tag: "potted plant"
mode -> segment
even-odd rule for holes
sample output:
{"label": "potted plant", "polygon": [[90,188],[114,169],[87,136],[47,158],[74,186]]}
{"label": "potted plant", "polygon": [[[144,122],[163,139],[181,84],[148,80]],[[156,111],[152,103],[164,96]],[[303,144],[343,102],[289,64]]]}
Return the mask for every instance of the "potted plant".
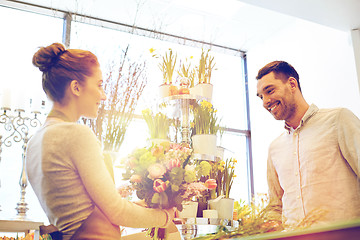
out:
{"label": "potted plant", "polygon": [[[233,213],[234,203],[234,199],[230,197],[230,192],[235,176],[236,178],[235,171],[235,167],[237,160],[233,158],[229,158],[225,161],[221,161],[214,163],[210,173],[210,177],[215,179],[217,183],[216,193],[212,197],[213,200],[209,201],[210,208],[218,210],[219,218],[228,219],[232,219]],[[218,197],[215,200],[214,197]]]}
{"label": "potted plant", "polygon": [[[169,48],[167,52],[166,51],[164,56],[160,56],[161,61],[158,65],[158,66],[162,73],[163,77],[163,82],[160,86],[160,96],[162,97],[166,97],[170,95],[174,95],[178,94],[176,86],[172,85],[173,81],[173,77],[174,75],[177,58],[177,54],[174,54],[171,48]],[[154,53],[155,49],[150,49],[150,53],[154,55],[151,56],[158,58],[159,57],[158,55]]]}
{"label": "potted plant", "polygon": [[214,57],[210,55],[210,50],[209,48],[206,52],[203,48],[202,51],[199,61],[199,65],[196,68],[196,73],[198,81],[198,83],[195,87],[194,89],[195,95],[202,96],[200,97],[205,97],[210,102],[212,98],[213,86],[210,82],[211,76],[215,66]]}
{"label": "potted plant", "polygon": [[142,115],[144,119],[147,124],[149,130],[150,140],[153,144],[157,144],[165,141],[169,141],[169,130],[171,122],[169,118],[163,113],[159,112],[155,114],[149,109],[146,109],[142,111]]}
{"label": "potted plant", "polygon": [[210,102],[203,100],[199,104],[195,103],[196,104],[190,106],[193,113],[193,120],[191,124],[192,126],[192,145],[194,149],[194,153],[206,154],[216,156],[216,140],[217,136],[216,135],[219,129],[218,117],[217,116],[217,111]]}
{"label": "potted plant", "polygon": [[191,63],[188,62],[186,58],[185,62],[181,63],[180,64],[180,70],[177,71],[181,79],[180,81],[180,85],[179,94],[190,94],[190,91],[193,89],[194,85],[195,76],[196,72],[194,68],[193,70],[191,67]]}

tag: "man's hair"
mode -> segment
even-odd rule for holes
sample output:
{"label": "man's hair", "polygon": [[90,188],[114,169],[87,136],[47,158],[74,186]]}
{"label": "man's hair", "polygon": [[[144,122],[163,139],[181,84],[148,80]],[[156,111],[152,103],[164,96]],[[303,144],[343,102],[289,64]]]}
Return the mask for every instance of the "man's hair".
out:
{"label": "man's hair", "polygon": [[258,71],[258,75],[256,77],[257,80],[261,79],[264,76],[272,72],[279,78],[283,80],[284,81],[291,77],[295,78],[297,81],[298,86],[301,93],[301,89],[299,80],[299,76],[295,68],[288,63],[284,61],[274,61],[269,63],[262,68]]}

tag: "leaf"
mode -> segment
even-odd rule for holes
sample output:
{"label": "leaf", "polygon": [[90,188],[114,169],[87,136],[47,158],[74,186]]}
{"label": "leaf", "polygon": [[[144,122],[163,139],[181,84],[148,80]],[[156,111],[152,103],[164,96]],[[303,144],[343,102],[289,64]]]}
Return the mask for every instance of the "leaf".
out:
{"label": "leaf", "polygon": [[155,204],[159,204],[161,200],[160,199],[160,194],[158,193],[154,193],[154,194],[151,200],[151,203]]}

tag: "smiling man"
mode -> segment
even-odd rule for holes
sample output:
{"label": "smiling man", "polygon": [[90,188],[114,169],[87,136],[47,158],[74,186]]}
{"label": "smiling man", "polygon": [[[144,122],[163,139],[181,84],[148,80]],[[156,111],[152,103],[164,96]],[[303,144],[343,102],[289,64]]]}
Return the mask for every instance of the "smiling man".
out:
{"label": "smiling man", "polygon": [[285,120],[285,131],[270,144],[267,165],[267,175],[269,190],[270,204],[279,218],[287,225],[295,225],[316,211],[320,211],[324,213],[319,221],[321,223],[346,220],[360,218],[360,188],[359,173],[360,151],[360,120],[350,111],[344,108],[320,109],[313,104],[309,105],[305,100],[301,91],[298,73],[291,65],[283,61],[274,61],[261,68],[258,73],[257,96],[262,99],[264,108],[271,113],[276,120]]}

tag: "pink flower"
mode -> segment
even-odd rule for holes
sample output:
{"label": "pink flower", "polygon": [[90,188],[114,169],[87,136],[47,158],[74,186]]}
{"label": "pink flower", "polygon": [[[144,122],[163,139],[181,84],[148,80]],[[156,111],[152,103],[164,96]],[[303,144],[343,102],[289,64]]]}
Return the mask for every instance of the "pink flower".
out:
{"label": "pink flower", "polygon": [[140,175],[135,174],[130,177],[130,182],[136,183],[140,183],[142,179]]}
{"label": "pink flower", "polygon": [[166,190],[167,186],[165,182],[164,182],[160,179],[156,179],[153,184],[153,187],[154,191],[159,192],[157,193],[164,192]]}
{"label": "pink flower", "polygon": [[170,160],[169,160],[167,164],[167,168],[171,171],[171,169],[173,169],[175,167],[180,167],[181,163],[179,159],[172,159]]}
{"label": "pink flower", "polygon": [[214,179],[207,179],[205,182],[205,186],[209,189],[215,189],[217,186],[216,180]]}
{"label": "pink flower", "polygon": [[181,145],[180,144],[172,143],[171,146],[172,149],[175,150],[180,150],[181,149]]}
{"label": "pink flower", "polygon": [[166,169],[162,164],[157,163],[150,165],[147,169],[149,173],[148,178],[153,179],[153,180],[158,178],[162,178],[166,171]]}
{"label": "pink flower", "polygon": [[130,184],[130,186],[126,185],[122,185],[124,186],[120,186],[118,189],[118,191],[122,198],[126,198],[130,196],[133,193],[134,189]]}

